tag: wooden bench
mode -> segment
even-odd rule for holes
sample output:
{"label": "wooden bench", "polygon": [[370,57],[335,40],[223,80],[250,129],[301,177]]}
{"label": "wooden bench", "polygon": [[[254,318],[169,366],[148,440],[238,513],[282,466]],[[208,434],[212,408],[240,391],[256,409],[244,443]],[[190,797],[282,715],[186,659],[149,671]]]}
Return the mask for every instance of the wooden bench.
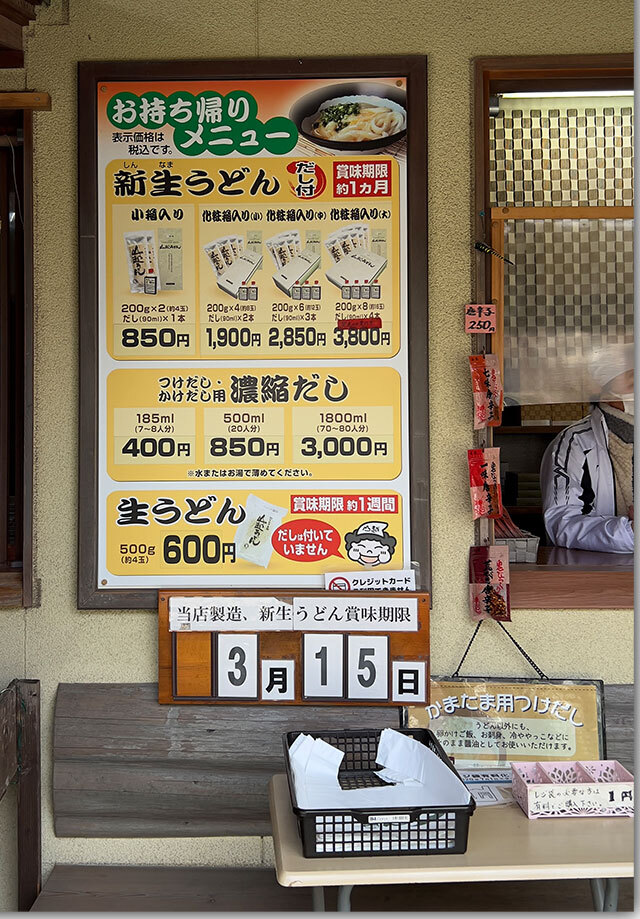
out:
{"label": "wooden bench", "polygon": [[[216,706],[159,706],[156,684],[59,684],[55,710],[53,791],[55,835],[76,837],[271,836],[267,784],[272,775],[283,770],[282,733],[287,730],[399,725],[399,709],[386,707]],[[186,867],[56,865],[33,909],[40,911],[206,911],[310,911],[312,901],[308,891],[279,888],[272,868]],[[590,909],[589,890],[576,882],[521,882],[475,885],[473,909],[512,910],[572,908]],[[354,897],[353,910],[470,909],[466,885],[440,885],[430,888],[427,899],[416,886],[360,889]],[[606,692],[608,755],[633,769],[633,686],[608,686]],[[622,884],[620,909],[629,909],[633,901],[632,882]]]}
{"label": "wooden bench", "polygon": [[[33,680],[15,680],[5,689],[0,692],[0,800],[4,795],[10,784],[17,783],[18,908],[21,912],[30,910],[41,889],[41,785],[40,736],[40,682]],[[2,859],[2,848],[10,843],[3,839],[0,848],[0,862]]]}
{"label": "wooden bench", "polygon": [[[62,837],[269,836],[268,783],[272,775],[283,770],[282,732],[289,730],[361,727],[400,726],[400,709],[387,707],[242,706],[224,705],[198,706],[158,705],[156,683],[150,684],[59,684],[55,709],[53,793],[55,833]],[[633,770],[633,686],[607,686],[605,692],[608,755]]]}
{"label": "wooden bench", "polygon": [[157,684],[59,684],[55,708],[53,794],[55,833],[60,837],[271,836],[267,786],[272,775],[283,770],[282,732],[290,730],[361,727],[400,726],[400,710],[394,707],[252,706],[214,705],[198,706],[160,705],[157,701]]}

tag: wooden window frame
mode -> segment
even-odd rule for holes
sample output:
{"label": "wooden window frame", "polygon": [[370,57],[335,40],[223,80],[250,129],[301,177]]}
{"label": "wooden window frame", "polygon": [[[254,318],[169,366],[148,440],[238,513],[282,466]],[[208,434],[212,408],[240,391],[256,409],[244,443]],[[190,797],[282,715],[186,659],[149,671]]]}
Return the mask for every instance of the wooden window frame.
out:
{"label": "wooden window frame", "polygon": [[33,382],[34,358],[34,297],[33,274],[33,110],[49,110],[51,106],[50,98],[47,93],[7,92],[0,94],[0,110],[22,111],[23,123],[23,179],[21,193],[23,217],[24,250],[23,285],[24,320],[23,333],[23,401],[22,448],[23,465],[22,472],[22,568],[9,571],[0,571],[0,608],[29,608],[39,604],[33,572]]}
{"label": "wooden window frame", "polygon": [[[475,183],[472,201],[472,239],[491,243],[491,206],[489,194],[489,98],[499,92],[531,91],[539,88],[542,81],[557,91],[633,88],[633,54],[628,54],[477,58],[473,60],[474,104],[473,118],[475,147],[474,165]],[[511,607],[517,609],[611,609],[633,607],[633,569],[607,570],[599,567],[541,566],[533,564],[514,564],[510,571]],[[476,253],[472,282],[476,302],[492,302],[491,278],[485,254]],[[485,347],[491,349],[490,337],[486,336]]]}

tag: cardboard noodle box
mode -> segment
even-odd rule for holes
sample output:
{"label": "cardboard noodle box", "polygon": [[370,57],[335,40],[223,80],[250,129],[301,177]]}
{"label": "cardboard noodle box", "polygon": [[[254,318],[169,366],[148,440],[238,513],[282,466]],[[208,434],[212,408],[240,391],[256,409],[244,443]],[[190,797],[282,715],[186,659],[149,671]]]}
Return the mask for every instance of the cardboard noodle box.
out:
{"label": "cardboard noodle box", "polygon": [[246,251],[239,254],[237,258],[220,276],[217,280],[218,286],[224,291],[231,294],[232,296],[237,297],[239,289],[249,281],[261,266],[262,262],[262,256],[249,251]]}
{"label": "cardboard noodle box", "polygon": [[273,275],[273,280],[277,287],[291,297],[292,287],[303,284],[320,265],[320,255],[307,246],[300,254],[295,257],[279,271]]}
{"label": "cardboard noodle box", "polygon": [[385,268],[388,261],[383,257],[367,250],[355,251],[338,262],[327,271],[326,276],[332,283],[339,287],[372,282],[376,280]]}

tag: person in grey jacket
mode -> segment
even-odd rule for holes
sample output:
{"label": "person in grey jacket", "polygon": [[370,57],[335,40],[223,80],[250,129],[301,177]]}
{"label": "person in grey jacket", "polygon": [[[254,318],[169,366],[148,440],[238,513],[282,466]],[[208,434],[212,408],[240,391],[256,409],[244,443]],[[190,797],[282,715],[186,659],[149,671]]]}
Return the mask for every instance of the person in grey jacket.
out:
{"label": "person in grey jacket", "polygon": [[554,545],[601,552],[630,553],[634,552],[633,507],[633,371],[627,371],[610,381],[603,391],[600,403],[592,405],[589,415],[568,427],[555,438],[544,453],[541,469],[541,480],[545,528]]}

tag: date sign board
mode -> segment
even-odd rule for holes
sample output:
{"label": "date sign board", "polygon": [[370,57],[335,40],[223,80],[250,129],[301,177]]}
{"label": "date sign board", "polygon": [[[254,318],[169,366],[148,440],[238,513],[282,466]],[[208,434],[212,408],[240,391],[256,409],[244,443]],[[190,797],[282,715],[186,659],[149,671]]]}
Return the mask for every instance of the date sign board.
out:
{"label": "date sign board", "polygon": [[161,591],[159,595],[159,703],[334,704],[428,704],[429,698],[429,594],[413,592],[382,593],[354,592],[328,593],[305,591],[243,596],[232,591]]}

